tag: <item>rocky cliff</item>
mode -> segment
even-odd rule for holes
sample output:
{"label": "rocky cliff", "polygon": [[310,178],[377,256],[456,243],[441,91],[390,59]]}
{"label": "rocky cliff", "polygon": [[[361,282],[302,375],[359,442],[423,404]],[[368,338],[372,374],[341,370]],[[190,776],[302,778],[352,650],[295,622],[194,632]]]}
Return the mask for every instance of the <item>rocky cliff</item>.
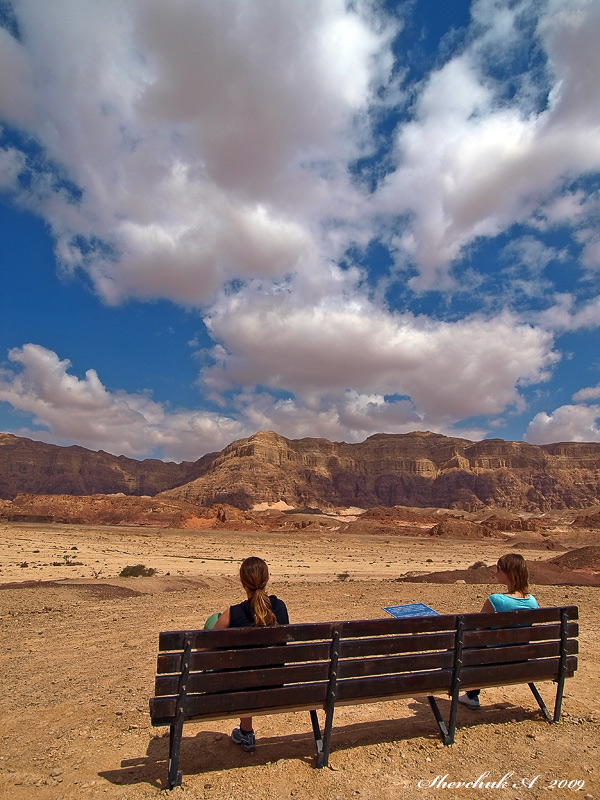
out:
{"label": "rocky cliff", "polygon": [[428,432],[404,434],[377,434],[358,444],[335,443],[324,439],[309,438],[291,440],[267,430],[233,443],[219,453],[207,455],[195,463],[171,464],[155,460],[137,461],[77,447],[60,448],[0,433],[0,497],[13,499],[18,492],[77,495],[121,492],[128,495],[159,495],[203,506],[225,503],[245,510],[260,502],[276,503],[282,500],[292,506],[329,508],[355,506],[364,508],[400,506],[449,508],[473,511],[489,508],[534,512],[587,507],[600,504],[600,443],[564,443],[540,446],[497,439],[475,442]]}
{"label": "rocky cliff", "polygon": [[214,457],[210,454],[196,462],[168,463],[155,459],[140,461],[122,456],[114,456],[102,451],[96,452],[77,446],[61,447],[7,434],[0,433],[0,498],[13,499],[19,493],[87,495],[99,493],[123,493],[127,495],[152,495],[196,478],[203,473]]}
{"label": "rocky cliff", "polygon": [[377,434],[358,444],[334,443],[324,439],[290,440],[270,431],[263,431],[227,446],[212,462],[208,470],[196,480],[166,493],[171,496],[206,505],[222,502],[249,509],[255,503],[284,501],[292,505],[328,507],[345,506],[373,507],[398,505],[424,507],[457,508],[472,511],[488,507],[533,511],[567,508],[581,508],[599,503],[600,494],[600,443],[564,443],[540,446],[497,439],[475,442],[428,432],[404,434]]}

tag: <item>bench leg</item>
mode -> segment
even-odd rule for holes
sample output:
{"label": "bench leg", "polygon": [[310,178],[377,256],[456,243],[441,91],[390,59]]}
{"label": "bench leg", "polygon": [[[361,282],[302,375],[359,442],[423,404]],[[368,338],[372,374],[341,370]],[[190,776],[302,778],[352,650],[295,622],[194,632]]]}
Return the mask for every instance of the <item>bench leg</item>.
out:
{"label": "bench leg", "polygon": [[310,714],[313,732],[315,740],[317,752],[317,766],[322,766],[321,762],[323,757],[323,740],[316,710],[310,710]]}
{"label": "bench leg", "polygon": [[174,721],[170,726],[169,758],[168,765],[168,781],[167,788],[170,790],[182,784],[182,771],[178,769],[182,735],[183,719]]}
{"label": "bench leg", "polygon": [[449,726],[448,728],[443,719],[436,700],[434,696],[428,696],[428,700],[433,713],[441,733],[444,745],[448,745],[453,744],[456,720],[456,707],[451,706],[451,710]]}
{"label": "bench leg", "polygon": [[562,702],[564,687],[564,677],[561,677],[558,682],[556,697],[555,701],[554,714],[553,718],[551,721],[555,723],[559,721],[561,712]]}
{"label": "bench leg", "polygon": [[185,712],[185,707],[187,692],[187,685],[190,667],[192,644],[192,637],[185,636],[184,648],[179,686],[175,718],[170,727],[170,739],[168,773],[168,790],[182,784],[182,772],[178,768]]}
{"label": "bench leg", "polygon": [[549,722],[558,721],[555,719],[553,720],[552,716],[549,711],[544,702],[537,688],[533,682],[529,682],[528,685],[530,689],[542,711],[544,715]]}
{"label": "bench leg", "polygon": [[328,766],[328,761],[336,695],[338,662],[340,646],[340,631],[336,628],[333,633],[330,649],[330,658],[329,677],[327,694],[325,722],[322,751],[317,753],[317,768]]}
{"label": "bench leg", "polygon": [[330,745],[334,712],[334,704],[332,702],[327,710],[325,722],[323,741],[323,749],[322,753],[318,754],[316,767],[320,768],[328,766],[328,761],[330,749]]}

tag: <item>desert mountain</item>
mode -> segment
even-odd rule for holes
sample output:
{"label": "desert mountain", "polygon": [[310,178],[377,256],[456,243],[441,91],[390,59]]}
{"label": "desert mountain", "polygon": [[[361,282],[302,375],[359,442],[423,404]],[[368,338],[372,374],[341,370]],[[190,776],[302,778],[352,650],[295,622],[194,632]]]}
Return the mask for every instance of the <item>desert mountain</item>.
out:
{"label": "desert mountain", "polygon": [[246,510],[259,503],[283,501],[294,507],[332,508],[354,506],[365,508],[400,506],[450,508],[474,511],[490,508],[532,512],[589,507],[600,503],[600,443],[563,443],[540,446],[497,439],[475,442],[428,432],[401,434],[377,434],[360,443],[348,444],[313,438],[291,440],[267,430],[233,443],[219,453],[206,455],[197,462],[177,464],[153,460],[139,461],[79,447],[59,447],[0,433],[0,498],[13,499],[19,493],[84,495],[122,493],[129,495],[156,495],[206,507],[222,503]]}
{"label": "desert mountain", "polygon": [[200,476],[215,455],[208,455],[196,462],[170,463],[155,459],[140,461],[122,456],[114,456],[102,451],[96,452],[78,446],[60,447],[0,432],[0,499],[13,499],[18,493],[88,495],[99,493],[123,493],[127,495],[153,495],[164,490],[184,483]]}
{"label": "desert mountain", "polygon": [[335,443],[322,439],[290,440],[270,431],[262,431],[248,438],[234,442],[217,455],[203,475],[185,485],[169,490],[166,495],[202,505],[226,503],[242,508],[251,508],[255,503],[284,501],[293,506],[341,507],[404,506],[454,508],[474,511],[488,507],[530,511],[583,507],[598,504],[600,496],[600,443],[563,443],[540,446],[497,439],[475,442],[428,432],[401,434],[377,434],[358,444]]}

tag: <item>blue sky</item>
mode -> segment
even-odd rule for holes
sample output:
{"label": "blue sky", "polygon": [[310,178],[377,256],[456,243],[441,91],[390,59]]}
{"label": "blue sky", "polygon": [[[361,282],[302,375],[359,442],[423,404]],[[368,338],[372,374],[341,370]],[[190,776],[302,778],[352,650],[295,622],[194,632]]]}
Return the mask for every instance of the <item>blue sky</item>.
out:
{"label": "blue sky", "polygon": [[134,0],[0,0],[0,430],[63,445],[76,444],[127,456],[193,460],[263,428],[294,438],[310,436],[353,442],[378,432],[429,430],[470,439],[497,437],[531,442],[600,441],[600,47],[600,4],[595,0],[510,0],[371,2],[260,0],[245,2]]}

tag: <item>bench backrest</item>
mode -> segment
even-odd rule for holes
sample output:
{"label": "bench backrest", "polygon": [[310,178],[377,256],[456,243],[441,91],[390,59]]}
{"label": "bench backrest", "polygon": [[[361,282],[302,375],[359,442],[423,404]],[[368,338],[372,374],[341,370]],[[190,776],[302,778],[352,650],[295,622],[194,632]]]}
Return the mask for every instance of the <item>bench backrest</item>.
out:
{"label": "bench backrest", "polygon": [[483,614],[445,615],[404,619],[362,620],[209,631],[195,630],[160,633],[155,695],[151,704],[153,725],[169,724],[175,716],[178,698],[183,702],[185,718],[212,718],[310,708],[324,708],[334,686],[336,704],[364,702],[374,699],[453,691],[458,680],[463,688],[501,685],[539,680],[556,680],[561,673],[568,677],[577,669],[577,607],[566,607]]}

